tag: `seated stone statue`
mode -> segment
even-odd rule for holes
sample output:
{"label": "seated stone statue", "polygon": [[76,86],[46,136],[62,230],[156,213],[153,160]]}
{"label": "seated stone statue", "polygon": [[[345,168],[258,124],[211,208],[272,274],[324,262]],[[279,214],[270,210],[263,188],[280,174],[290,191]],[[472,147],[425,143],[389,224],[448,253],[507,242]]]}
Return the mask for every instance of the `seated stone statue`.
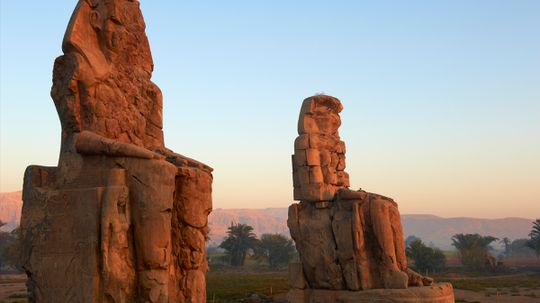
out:
{"label": "seated stone statue", "polygon": [[58,167],[30,166],[25,173],[21,227],[21,238],[24,250],[21,258],[29,279],[30,302],[113,302],[118,303],[141,302],[163,303],[172,302],[206,302],[205,276],[208,266],[205,254],[205,240],[208,233],[207,217],[212,208],[211,187],[213,170],[202,163],[175,153],[165,147],[162,128],[162,97],[160,89],[151,80],[153,64],[139,2],[135,0],[79,0],[64,37],[63,48],[64,54],[56,59],[53,75],[52,96],[62,125],[62,142]]}
{"label": "seated stone statue", "polygon": [[407,268],[402,227],[397,204],[390,198],[360,190],[356,191],[349,190],[349,177],[345,171],[345,144],[340,139],[338,131],[341,121],[339,115],[343,107],[338,99],[320,95],[304,100],[300,113],[298,132],[299,136],[295,142],[295,152],[292,158],[293,168],[294,198],[301,203],[290,205],[288,219],[288,225],[299,252],[307,288],[335,290],[362,290],[382,288],[403,289],[412,286],[431,285],[432,279],[420,275]]}

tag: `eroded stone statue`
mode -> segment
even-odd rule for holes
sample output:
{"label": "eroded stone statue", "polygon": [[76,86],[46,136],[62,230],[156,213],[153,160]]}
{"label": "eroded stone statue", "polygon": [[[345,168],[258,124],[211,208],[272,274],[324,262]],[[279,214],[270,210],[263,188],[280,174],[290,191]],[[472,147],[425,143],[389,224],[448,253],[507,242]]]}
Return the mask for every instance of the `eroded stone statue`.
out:
{"label": "eroded stone statue", "polygon": [[171,151],[164,146],[162,126],[162,96],[160,90],[151,80],[153,64],[143,18],[137,0],[79,0],[70,22],[63,41],[64,55],[56,59],[54,67],[52,95],[62,126],[62,142],[58,167],[29,166],[25,174],[21,226],[23,248],[22,260],[29,279],[28,286],[32,302],[206,302],[205,275],[208,267],[205,252],[205,240],[208,232],[207,218],[212,208],[211,186],[213,169],[201,163]]}
{"label": "eroded stone statue", "polygon": [[[291,302],[364,302],[371,302],[372,297],[367,293],[358,293],[349,298],[350,292],[383,289],[404,290],[411,286],[429,286],[433,284],[433,280],[412,271],[407,266],[402,228],[397,204],[390,198],[360,190],[354,191],[349,189],[349,176],[345,171],[345,144],[340,139],[338,130],[341,124],[339,113],[344,109],[339,100],[330,96],[318,95],[304,100],[300,113],[298,131],[299,135],[295,141],[295,151],[292,157],[293,171],[294,199],[301,201],[289,207],[288,225],[300,256],[301,264],[291,264],[290,271],[291,288],[290,297]],[[409,290],[405,298],[418,298],[417,302],[453,302],[453,293],[450,284],[436,285],[443,288],[443,301],[435,300],[428,288],[421,290]],[[340,291],[348,294],[339,301]]]}

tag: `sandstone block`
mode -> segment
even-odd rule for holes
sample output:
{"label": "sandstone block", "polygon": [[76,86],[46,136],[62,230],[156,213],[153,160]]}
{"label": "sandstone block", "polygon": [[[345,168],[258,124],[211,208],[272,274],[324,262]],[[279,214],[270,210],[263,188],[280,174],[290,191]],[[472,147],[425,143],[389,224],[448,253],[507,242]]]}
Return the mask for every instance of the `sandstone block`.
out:
{"label": "sandstone block", "polygon": [[331,162],[331,154],[329,150],[325,149],[321,149],[319,150],[320,156],[320,165],[323,167],[329,166]]}
{"label": "sandstone block", "polygon": [[293,289],[305,289],[307,286],[302,267],[302,264],[298,262],[290,262],[289,264],[288,271],[288,275],[289,287]]}
{"label": "sandstone block", "polygon": [[202,271],[196,270],[190,270],[187,275],[187,282],[186,286],[187,292],[187,302],[206,302],[206,280],[205,275]]}
{"label": "sandstone block", "polygon": [[310,184],[320,184],[324,183],[324,178],[322,170],[320,166],[314,166],[309,168],[310,172]]}
{"label": "sandstone block", "polygon": [[298,173],[295,171],[294,170],[292,174],[293,178],[293,187],[295,188],[299,188],[301,185],[299,180]]}
{"label": "sandstone block", "polygon": [[[47,191],[26,186],[25,191],[26,201],[23,206],[23,218],[21,222],[22,259],[26,260],[25,265],[27,269],[34,273],[29,280],[31,298],[38,302],[87,302],[92,301],[94,294],[99,291],[99,283],[92,278],[99,275],[99,260],[96,254],[100,246],[99,240],[100,228],[100,207],[104,188],[60,190],[51,190]],[[27,171],[27,177],[31,177],[32,172]],[[35,291],[35,287],[40,287],[41,291]],[[69,201],[78,201],[70,204]],[[40,168],[34,167],[34,171]],[[124,281],[130,283],[129,279]]]}
{"label": "sandstone block", "polygon": [[328,184],[337,185],[338,185],[338,176],[336,171],[334,168],[327,166],[326,167],[322,167],[322,171],[324,178],[324,182]]}
{"label": "sandstone block", "polygon": [[315,208],[320,209],[330,208],[331,204],[331,202],[327,201],[319,201],[314,203]]}
{"label": "sandstone block", "polygon": [[295,139],[295,143],[294,146],[295,150],[305,150],[309,148],[309,135],[305,134],[301,135],[300,135]]}
{"label": "sandstone block", "polygon": [[346,146],[344,141],[339,141],[339,142],[336,147],[336,153],[341,154],[346,154]]}
{"label": "sandstone block", "polygon": [[298,167],[296,174],[297,174],[297,179],[301,187],[303,187],[310,184],[310,170],[308,166],[300,166],[302,167]]}
{"label": "sandstone block", "polygon": [[210,174],[197,169],[187,168],[180,168],[176,186],[179,191],[176,198],[179,209],[178,213],[182,214],[182,220],[188,225],[197,228],[204,228],[207,224],[207,219],[212,209],[212,189],[211,191],[212,177]]}
{"label": "sandstone block", "polygon": [[312,166],[319,166],[321,165],[320,160],[321,156],[320,158],[319,150],[315,149],[308,149],[304,152],[306,153],[306,159],[307,165]]}
{"label": "sandstone block", "polygon": [[298,133],[301,134],[315,133],[319,132],[317,122],[313,114],[311,113],[305,113],[299,122],[298,129]]}
{"label": "sandstone block", "polygon": [[345,160],[345,155],[343,154],[338,154],[338,160],[339,158],[336,168],[336,170],[340,171],[344,171],[346,167]]}
{"label": "sandstone block", "polygon": [[336,192],[336,188],[332,185],[320,183],[316,184],[306,184],[294,189],[295,200],[299,200],[315,202],[324,201],[328,201],[332,200]]}
{"label": "sandstone block", "polygon": [[310,147],[315,149],[319,149],[320,150],[325,149],[332,152],[332,153],[336,153],[338,152],[337,148],[339,144],[340,140],[339,141],[339,136],[335,136],[334,134],[319,133],[310,133],[309,136]]}
{"label": "sandstone block", "polygon": [[339,194],[338,195],[337,199],[342,201],[349,200],[364,200],[368,197],[366,192],[361,190],[357,191],[353,191],[348,189],[340,189],[337,194]]}
{"label": "sandstone block", "polygon": [[331,213],[330,209],[317,209],[310,203],[301,203],[289,208],[289,218],[287,222],[290,229],[292,238],[295,240],[300,253],[303,266],[304,273],[310,288],[335,289],[341,289],[343,282],[342,274],[339,264],[335,263],[336,255],[335,246],[331,229]]}
{"label": "sandstone block", "polygon": [[296,150],[294,155],[293,156],[293,165],[294,171],[298,170],[298,168],[303,166],[307,166],[307,161],[306,150]]}
{"label": "sandstone block", "polygon": [[349,177],[348,173],[347,173],[343,171],[339,171],[336,173],[337,179],[337,185],[340,186],[344,187],[348,187],[350,186]]}
{"label": "sandstone block", "polygon": [[335,134],[338,130],[339,126],[341,125],[341,121],[339,115],[335,113],[331,112],[326,112],[324,113],[316,113],[312,116],[315,122],[316,128],[313,128],[314,131],[316,131],[328,134]]}

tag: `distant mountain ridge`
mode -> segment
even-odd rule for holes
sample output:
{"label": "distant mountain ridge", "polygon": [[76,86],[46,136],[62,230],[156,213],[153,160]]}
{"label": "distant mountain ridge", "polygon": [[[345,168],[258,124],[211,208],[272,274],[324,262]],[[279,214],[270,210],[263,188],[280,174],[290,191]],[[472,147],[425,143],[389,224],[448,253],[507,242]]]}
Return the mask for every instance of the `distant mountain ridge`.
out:
{"label": "distant mountain ridge", "polygon": [[496,237],[500,239],[507,237],[512,240],[523,238],[527,238],[532,228],[532,223],[533,219],[511,217],[496,219],[487,219],[463,217],[444,218],[432,215],[402,215],[402,223],[405,236],[414,235],[420,238],[427,244],[434,243],[432,244],[444,250],[454,249],[451,245],[451,237],[456,234],[461,233],[477,233],[483,235],[488,235]]}
{"label": "distant mountain ridge", "polygon": [[[452,249],[451,238],[456,233],[476,233],[493,236],[499,238],[507,237],[512,240],[520,238],[527,238],[532,226],[533,219],[519,218],[484,219],[463,217],[447,218],[430,215],[409,214],[401,216],[405,236],[414,235],[420,238],[427,244],[431,244],[444,250]],[[277,233],[290,236],[286,223],[287,217],[287,208],[269,208],[265,209],[214,209],[209,218],[210,238],[209,245],[217,246],[225,238],[227,229],[231,223],[238,223],[247,224],[253,227],[255,233],[259,236],[264,233]],[[20,213],[22,204],[20,191],[11,193],[0,193],[0,220],[9,223],[2,230],[10,230],[16,227],[20,220]]]}
{"label": "distant mountain ridge", "polygon": [[[445,250],[452,250],[451,241],[452,236],[459,233],[476,233],[493,236],[499,238],[507,237],[512,240],[520,238],[527,238],[532,226],[533,219],[518,218],[485,219],[464,217],[446,218],[430,215],[406,214],[401,216],[405,237],[414,235],[422,239],[426,244],[435,246]],[[279,233],[290,237],[286,223],[287,217],[287,208],[276,208],[274,209],[217,209],[212,212],[209,219],[211,245],[218,245],[226,235],[226,231],[231,222],[247,224],[251,225],[258,236],[263,233]]]}
{"label": "distant mountain ridge", "polygon": [[2,229],[10,231],[17,227],[20,221],[21,212],[22,206],[22,194],[21,190],[16,192],[0,193],[0,221],[7,223]]}
{"label": "distant mountain ridge", "polygon": [[210,245],[219,245],[226,236],[227,228],[233,223],[237,223],[248,224],[254,228],[254,233],[258,236],[265,233],[277,233],[285,235],[290,238],[290,236],[286,222],[288,214],[287,208],[269,208],[265,209],[214,209],[209,217],[210,239]]}

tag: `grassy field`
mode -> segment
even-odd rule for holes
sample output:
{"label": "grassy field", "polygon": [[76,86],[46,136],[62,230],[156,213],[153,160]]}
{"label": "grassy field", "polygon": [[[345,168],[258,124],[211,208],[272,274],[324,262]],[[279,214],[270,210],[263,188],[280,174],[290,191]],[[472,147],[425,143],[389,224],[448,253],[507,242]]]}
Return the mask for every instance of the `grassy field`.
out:
{"label": "grassy field", "polygon": [[532,273],[530,274],[519,274],[489,277],[491,276],[475,277],[451,278],[440,277],[437,281],[444,281],[452,283],[455,289],[469,290],[478,292],[490,289],[496,289],[500,290],[505,289],[510,289],[523,288],[527,289],[540,290],[540,273]]}
{"label": "grassy field", "polygon": [[275,272],[234,271],[224,271],[222,272],[209,272],[207,276],[207,297],[209,302],[234,302],[247,297],[255,293],[272,296],[284,294],[288,291],[287,272],[283,271]]}
{"label": "grassy field", "polygon": [[[534,272],[529,271],[523,272],[516,271],[497,275],[486,273],[464,273],[457,268],[448,272],[434,276],[438,282],[451,282],[455,288],[456,302],[525,302],[540,302],[540,271]],[[209,303],[226,303],[239,302],[255,293],[275,298],[283,299],[288,290],[287,275],[287,270],[272,271],[264,267],[248,266],[247,268],[239,269],[223,267],[218,270],[210,271],[207,276],[207,295]],[[24,280],[20,276],[6,277],[0,278],[0,295],[4,289],[4,297],[0,296],[0,302],[11,303],[15,302],[19,303],[26,302],[21,291],[24,287]],[[13,293],[7,293],[11,289]]]}
{"label": "grassy field", "polygon": [[[253,294],[262,294],[271,297],[283,297],[288,290],[287,275],[287,271],[268,271],[266,268],[261,271],[254,271],[252,268],[247,270],[229,269],[225,271],[214,272],[212,271],[207,274],[207,292],[208,302],[217,303],[232,302],[236,302]],[[0,279],[0,303],[22,303],[26,302],[24,291],[26,279],[20,275],[6,275]]]}

